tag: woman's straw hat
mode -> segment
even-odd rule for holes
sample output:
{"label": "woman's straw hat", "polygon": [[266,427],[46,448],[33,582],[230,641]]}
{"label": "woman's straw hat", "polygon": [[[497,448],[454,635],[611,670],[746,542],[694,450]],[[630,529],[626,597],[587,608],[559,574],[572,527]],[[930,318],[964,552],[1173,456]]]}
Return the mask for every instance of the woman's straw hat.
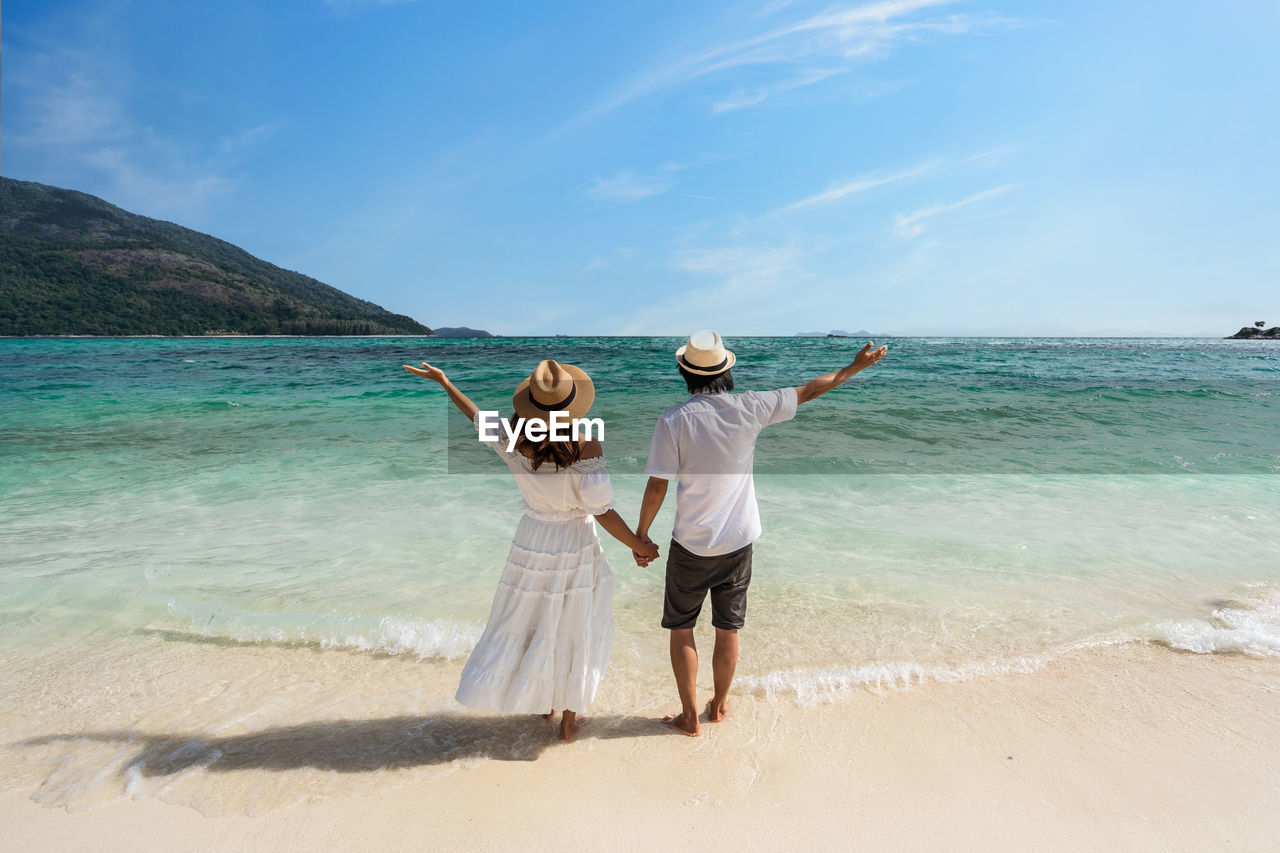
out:
{"label": "woman's straw hat", "polygon": [[713,330],[706,329],[696,332],[690,336],[686,344],[678,349],[675,354],[677,363],[688,372],[706,376],[714,376],[729,370],[737,360],[734,353],[726,349],[720,335]]}
{"label": "woman's straw hat", "polygon": [[524,418],[548,421],[553,411],[566,411],[570,419],[581,418],[588,412],[594,400],[594,385],[587,373],[574,365],[562,365],[550,358],[540,362],[531,375],[518,386],[512,398],[513,406],[517,415]]}

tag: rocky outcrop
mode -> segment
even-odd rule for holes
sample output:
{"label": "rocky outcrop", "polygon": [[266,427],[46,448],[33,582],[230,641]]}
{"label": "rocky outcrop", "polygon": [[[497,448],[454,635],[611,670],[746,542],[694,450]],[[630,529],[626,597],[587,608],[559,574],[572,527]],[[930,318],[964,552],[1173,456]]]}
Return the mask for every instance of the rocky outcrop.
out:
{"label": "rocky outcrop", "polygon": [[1264,329],[1253,326],[1243,327],[1236,333],[1227,337],[1227,339],[1280,339],[1280,326],[1274,326],[1270,328]]}

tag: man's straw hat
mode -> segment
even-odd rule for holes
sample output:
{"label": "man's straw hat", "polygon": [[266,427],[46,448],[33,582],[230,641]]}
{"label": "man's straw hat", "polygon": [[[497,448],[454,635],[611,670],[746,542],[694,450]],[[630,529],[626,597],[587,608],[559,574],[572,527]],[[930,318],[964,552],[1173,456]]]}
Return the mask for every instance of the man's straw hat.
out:
{"label": "man's straw hat", "polygon": [[719,334],[712,330],[706,329],[696,332],[690,336],[686,344],[678,349],[675,354],[677,363],[690,373],[706,376],[714,376],[729,370],[737,360],[734,353],[726,348]]}

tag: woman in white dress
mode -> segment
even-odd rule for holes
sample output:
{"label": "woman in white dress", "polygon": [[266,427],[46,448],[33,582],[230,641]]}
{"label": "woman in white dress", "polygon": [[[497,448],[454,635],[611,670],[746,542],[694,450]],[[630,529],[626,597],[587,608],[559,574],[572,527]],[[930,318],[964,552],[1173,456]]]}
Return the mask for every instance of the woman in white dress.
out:
{"label": "woman in white dress", "polygon": [[[568,742],[576,736],[582,712],[592,700],[608,664],[613,636],[611,569],[596,534],[593,519],[643,561],[659,555],[651,541],[637,537],[613,508],[613,493],[599,441],[532,441],[522,432],[513,450],[509,450],[506,431],[496,424],[499,441],[490,444],[509,467],[522,494],[523,516],[518,524],[484,632],[464,668],[456,697],[461,704],[481,710],[552,715],[561,710],[560,738]],[[594,387],[588,375],[577,367],[545,359],[512,395],[516,417],[547,422],[554,412],[564,412],[569,419],[584,418],[594,399]],[[456,407],[479,427],[479,408],[438,369],[423,362],[421,369],[405,365],[405,370],[440,383]]]}

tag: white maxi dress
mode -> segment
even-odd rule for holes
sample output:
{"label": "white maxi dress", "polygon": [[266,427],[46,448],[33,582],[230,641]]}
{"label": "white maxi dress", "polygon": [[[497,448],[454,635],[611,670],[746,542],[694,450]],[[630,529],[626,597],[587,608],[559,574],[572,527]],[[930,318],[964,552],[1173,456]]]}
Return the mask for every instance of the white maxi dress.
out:
{"label": "white maxi dress", "polygon": [[593,517],[614,507],[614,493],[603,458],[588,459],[562,470],[546,462],[536,472],[524,454],[507,451],[504,441],[491,444],[510,469],[522,494],[522,512],[483,634],[465,665],[455,699],[473,709],[514,713],[547,713],[553,709],[583,712],[590,703],[608,665],[614,631],[612,612],[613,582],[611,568],[600,545]]}

